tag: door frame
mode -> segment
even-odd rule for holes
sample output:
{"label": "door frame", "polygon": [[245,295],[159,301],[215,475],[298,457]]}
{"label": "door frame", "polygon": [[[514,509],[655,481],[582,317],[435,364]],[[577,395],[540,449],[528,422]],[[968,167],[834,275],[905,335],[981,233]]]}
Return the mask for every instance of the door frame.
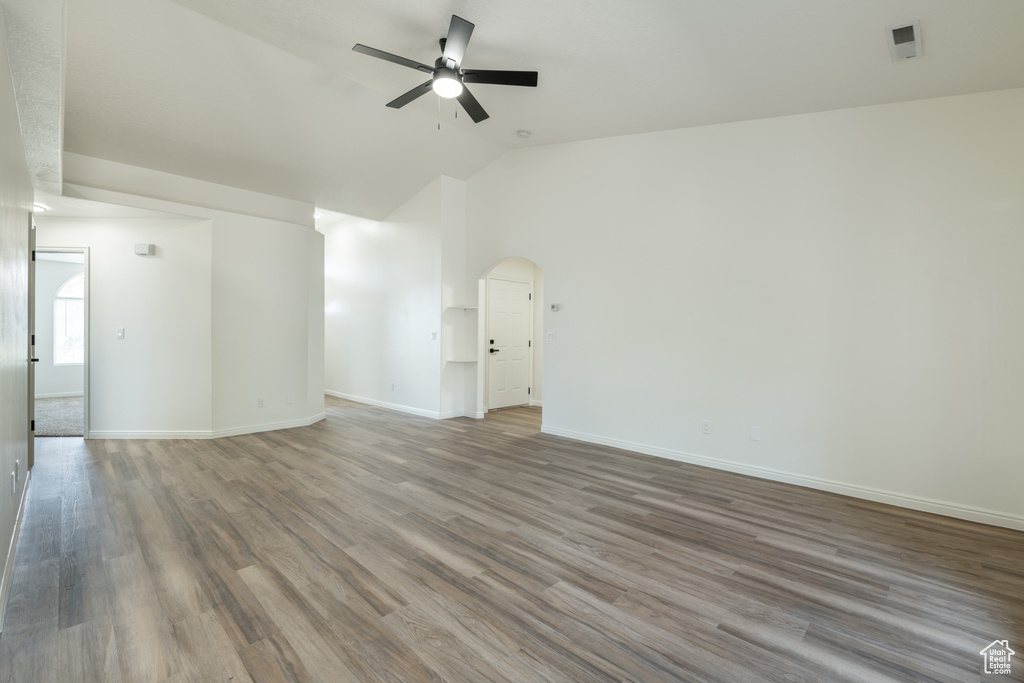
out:
{"label": "door frame", "polygon": [[500,280],[529,286],[529,320],[528,385],[530,389],[526,405],[532,405],[532,390],[534,375],[534,347],[532,343],[535,339],[534,321],[535,313],[535,301],[533,295],[535,287],[535,282],[527,282],[507,277],[499,277],[488,274],[484,279],[483,305],[482,326],[484,334],[481,355],[484,361],[483,404],[485,413],[490,411],[490,368],[489,355],[490,323],[491,309],[489,297],[491,291],[490,280]]}
{"label": "door frame", "polygon": [[[35,247],[35,253],[83,253],[84,299],[84,341],[83,374],[83,439],[90,439],[90,410],[90,317],[91,300],[90,275],[90,247]],[[30,397],[33,420],[34,418],[34,394]],[[32,299],[35,300],[35,282],[33,278],[32,287]]]}
{"label": "door frame", "polygon": [[28,295],[27,299],[28,341],[27,402],[28,433],[26,455],[26,472],[30,472],[34,466],[35,447],[34,440],[35,399],[35,364],[37,360],[35,346],[36,271],[35,267],[36,239],[37,233],[33,212],[28,212],[28,247],[29,251],[28,272]]}

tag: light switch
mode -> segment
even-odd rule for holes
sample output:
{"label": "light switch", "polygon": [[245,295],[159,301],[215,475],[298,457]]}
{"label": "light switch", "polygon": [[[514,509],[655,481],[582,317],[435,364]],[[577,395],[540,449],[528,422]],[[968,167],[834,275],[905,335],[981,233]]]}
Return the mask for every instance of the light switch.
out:
{"label": "light switch", "polygon": [[116,331],[116,339],[121,340],[125,339],[125,328],[117,328]]}
{"label": "light switch", "polygon": [[547,332],[547,341],[551,342],[555,341],[555,333],[553,332]]}

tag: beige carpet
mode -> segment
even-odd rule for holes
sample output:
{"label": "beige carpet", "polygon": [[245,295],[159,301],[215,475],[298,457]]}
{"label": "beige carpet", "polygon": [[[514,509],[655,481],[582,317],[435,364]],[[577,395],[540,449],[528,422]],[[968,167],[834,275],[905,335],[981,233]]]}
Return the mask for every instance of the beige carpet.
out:
{"label": "beige carpet", "polygon": [[83,436],[84,431],[83,397],[68,397],[66,398],[57,398],[35,399],[35,436],[41,437]]}

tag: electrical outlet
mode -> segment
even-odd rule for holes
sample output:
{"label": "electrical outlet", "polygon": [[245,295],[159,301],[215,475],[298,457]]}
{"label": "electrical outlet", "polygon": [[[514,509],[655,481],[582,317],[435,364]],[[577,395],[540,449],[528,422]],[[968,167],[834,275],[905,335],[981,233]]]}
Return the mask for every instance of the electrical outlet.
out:
{"label": "electrical outlet", "polygon": [[286,403],[289,404],[294,404],[294,394],[288,393],[290,394],[286,394]]}
{"label": "electrical outlet", "polygon": [[711,420],[702,420],[702,433],[708,435],[712,434],[712,427]]}
{"label": "electrical outlet", "polygon": [[266,404],[265,398],[261,396],[257,398],[257,404],[258,408],[265,408]]}
{"label": "electrical outlet", "polygon": [[546,336],[547,341],[552,342],[556,341],[555,340],[555,333],[553,332],[547,332],[547,338]]}
{"label": "electrical outlet", "polygon": [[393,381],[391,384],[391,391],[394,391],[395,389],[395,384]]}
{"label": "electrical outlet", "polygon": [[751,426],[750,431],[750,441],[760,441],[760,428],[755,426]]}

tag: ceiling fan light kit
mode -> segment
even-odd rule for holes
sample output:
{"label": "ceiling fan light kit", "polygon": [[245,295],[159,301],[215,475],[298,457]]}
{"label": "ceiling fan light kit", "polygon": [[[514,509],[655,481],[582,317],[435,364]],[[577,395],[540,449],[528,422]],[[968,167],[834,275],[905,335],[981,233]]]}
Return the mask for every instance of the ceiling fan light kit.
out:
{"label": "ceiling fan light kit", "polygon": [[354,51],[431,74],[431,79],[385,105],[391,108],[401,108],[432,90],[443,98],[457,99],[476,124],[490,117],[464,84],[472,83],[536,87],[538,75],[535,71],[473,70],[461,68],[463,56],[474,28],[473,24],[453,14],[447,37],[440,40],[442,55],[432,67],[422,63],[360,44],[353,46]]}
{"label": "ceiling fan light kit", "polygon": [[459,75],[455,70],[442,67],[437,69],[434,73],[432,79],[432,90],[442,98],[450,99],[455,98],[462,94],[464,87]]}

